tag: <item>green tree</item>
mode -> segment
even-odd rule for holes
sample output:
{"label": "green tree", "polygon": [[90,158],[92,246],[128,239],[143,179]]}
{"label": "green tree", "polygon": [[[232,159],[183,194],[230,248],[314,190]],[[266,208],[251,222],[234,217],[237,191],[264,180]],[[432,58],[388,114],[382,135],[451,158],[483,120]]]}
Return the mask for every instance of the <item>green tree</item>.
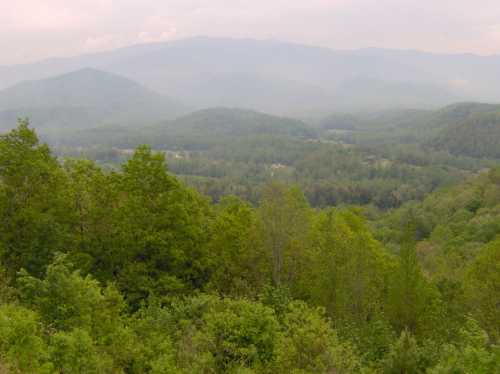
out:
{"label": "green tree", "polygon": [[167,171],[164,154],[153,152],[149,147],[143,146],[137,149],[132,158],[123,165],[123,172],[104,175],[87,166],[74,169],[73,173],[76,185],[73,192],[75,204],[83,203],[83,209],[77,221],[83,224],[83,229],[76,224],[77,238],[82,238],[79,244],[91,263],[90,270],[102,281],[114,281],[134,309],[151,294],[163,295],[188,292],[205,285],[208,280],[210,270],[206,248],[210,232],[211,214],[209,205],[199,194],[183,185]]}
{"label": "green tree", "polygon": [[244,299],[220,299],[216,297],[204,295],[191,298],[172,304],[168,319],[170,323],[163,326],[171,325],[174,329],[172,335],[177,347],[177,363],[180,368],[190,372],[236,373],[249,369],[258,372],[266,372],[272,365],[275,359],[275,350],[279,333],[279,323],[272,309],[258,302],[254,302]]}
{"label": "green tree", "polygon": [[488,334],[491,340],[496,344],[500,343],[500,238],[483,247],[469,268],[465,280],[467,298],[471,312]]}
{"label": "green tree", "polygon": [[91,374],[112,373],[112,361],[108,358],[104,356],[100,356],[96,347],[92,339],[86,330],[78,329],[79,328],[66,332],[58,332],[53,335],[50,340],[50,348],[52,361],[56,370],[61,373]]}
{"label": "green tree", "polygon": [[255,245],[257,232],[256,227],[256,214],[250,205],[234,197],[225,197],[216,207],[216,215],[212,230],[211,238],[208,251],[213,261],[209,288],[215,290],[223,295],[242,296],[254,296],[266,281],[266,272],[267,266],[262,248]]}
{"label": "green tree", "polygon": [[[71,250],[68,254],[73,263],[84,272],[90,272],[102,281],[111,280],[109,273],[115,270],[114,263],[111,259],[115,245],[113,233],[116,223],[112,214],[118,203],[118,190],[114,184],[114,174],[105,172],[93,162],[86,160],[71,160],[64,160],[64,169],[69,180],[68,193],[70,208],[69,214],[72,216],[71,225],[72,242],[70,246]],[[107,265],[105,269],[103,263]]]}
{"label": "green tree", "polygon": [[168,373],[182,373],[181,369],[176,365],[177,357],[176,347],[172,344],[172,338],[175,334],[175,325],[169,308],[162,307],[156,299],[150,298],[147,305],[143,305],[141,309],[132,316],[131,325],[135,333],[138,343],[134,351],[134,356],[129,367],[131,373],[145,373],[150,372],[155,374]]}
{"label": "green tree", "polygon": [[102,289],[97,281],[88,275],[83,277],[78,270],[72,270],[72,265],[67,262],[66,256],[60,255],[48,266],[46,276],[42,279],[31,276],[25,270],[21,271],[18,280],[20,293],[22,302],[38,312],[44,322],[61,332],[60,339],[61,345],[61,355],[65,356],[65,349],[70,352],[78,347],[80,339],[90,351],[94,349],[88,342],[90,338],[102,355],[111,356],[117,366],[125,366],[130,361],[134,346],[134,337],[131,331],[126,326],[123,316],[125,304],[120,294],[111,286]]}
{"label": "green tree", "polygon": [[308,263],[308,251],[310,247],[309,239],[311,224],[311,212],[307,202],[298,188],[290,188],[278,183],[271,183],[266,186],[262,193],[262,197],[258,211],[260,235],[262,239],[262,243],[270,259],[271,264],[273,285],[277,287],[284,286],[292,288],[297,284]]}
{"label": "green tree", "polygon": [[379,243],[372,236],[361,217],[352,211],[341,211],[334,209],[329,209],[319,214],[315,223],[315,241],[314,272],[311,276],[315,279],[310,287],[312,302],[325,306],[329,314],[338,319],[352,320],[359,324],[381,317],[380,313],[385,303],[385,294],[387,286],[387,275],[392,266],[392,262]]}
{"label": "green tree", "polygon": [[475,320],[469,318],[460,331],[459,338],[455,344],[447,344],[442,347],[438,363],[433,368],[429,370],[429,374],[461,373],[482,374],[493,373],[497,372],[500,367],[500,349],[498,346],[488,347],[488,337],[485,331],[481,329]]}
{"label": "green tree", "polygon": [[4,135],[0,135],[0,240],[1,258],[4,264],[10,272],[14,273],[23,267],[38,275],[42,275],[46,265],[51,261],[54,252],[63,249],[69,237],[68,226],[69,212],[65,191],[66,179],[57,161],[52,155],[47,145],[40,145],[35,133],[29,126],[28,121],[22,120],[15,129]]}
{"label": "green tree", "polygon": [[386,359],[384,360],[382,369],[384,373],[391,374],[413,374],[424,373],[426,368],[425,365],[425,361],[421,350],[418,346],[416,340],[408,330],[402,330],[400,337],[393,345]]}
{"label": "green tree", "polygon": [[52,373],[52,367],[49,360],[49,354],[47,345],[43,338],[43,334],[42,327],[39,316],[34,312],[23,307],[12,304],[5,304],[0,306],[0,359],[8,369],[14,372],[39,373]]}
{"label": "green tree", "polygon": [[340,342],[331,326],[330,322],[325,316],[323,310],[310,308],[303,302],[291,302],[283,316],[282,332],[277,349],[277,356],[274,372],[279,373],[360,373],[361,365],[352,348],[348,345]]}
{"label": "green tree", "polygon": [[398,332],[406,330],[414,334],[421,325],[421,322],[425,317],[431,302],[429,294],[429,286],[423,276],[422,271],[416,253],[415,232],[411,224],[407,229],[402,240],[399,257],[399,264],[390,282],[389,293],[389,315],[392,323]]}

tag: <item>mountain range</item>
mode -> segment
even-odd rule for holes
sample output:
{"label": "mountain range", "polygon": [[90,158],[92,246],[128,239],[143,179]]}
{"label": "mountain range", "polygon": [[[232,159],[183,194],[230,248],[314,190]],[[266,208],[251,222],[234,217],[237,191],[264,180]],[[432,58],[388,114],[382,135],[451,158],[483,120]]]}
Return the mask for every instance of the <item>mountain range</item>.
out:
{"label": "mountain range", "polygon": [[277,114],[308,116],[340,111],[379,110],[390,108],[412,108],[431,109],[459,101],[497,101],[500,97],[500,57],[459,54],[436,54],[414,51],[386,50],[382,49],[338,50],[267,40],[234,39],[198,37],[162,43],[138,45],[101,53],[65,58],[51,59],[31,64],[0,67],[0,88],[6,88],[27,80],[40,80],[87,68],[97,69],[122,76],[163,95],[167,95],[196,109],[218,106],[241,107]]}

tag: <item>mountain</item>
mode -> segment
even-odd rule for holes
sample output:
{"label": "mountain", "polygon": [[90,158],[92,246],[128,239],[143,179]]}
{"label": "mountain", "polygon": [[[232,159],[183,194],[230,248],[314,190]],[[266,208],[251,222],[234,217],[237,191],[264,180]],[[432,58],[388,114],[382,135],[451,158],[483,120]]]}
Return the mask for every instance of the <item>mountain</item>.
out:
{"label": "mountain", "polygon": [[445,126],[439,134],[428,143],[433,147],[439,149],[447,149],[451,154],[482,158],[500,158],[500,105],[476,104],[465,104],[448,108],[448,113],[452,113],[456,115],[457,119]]}
{"label": "mountain", "polygon": [[134,147],[140,144],[149,144],[155,147],[164,149],[177,148],[204,148],[212,144],[223,144],[239,137],[274,136],[314,137],[316,132],[300,120],[270,115],[254,111],[234,108],[212,108],[197,111],[173,120],[139,128],[130,128],[114,126],[105,126],[95,129],[89,129],[70,134],[64,137],[49,139],[65,145],[80,146],[103,145],[121,147]]}
{"label": "mountain", "polygon": [[0,128],[12,127],[15,123],[15,117],[29,117],[35,127],[43,129],[49,128],[58,129],[94,127],[106,123],[137,124],[135,123],[158,121],[177,116],[186,111],[182,105],[143,86],[126,78],[113,74],[89,68],[85,68],[48,79],[28,81],[17,84],[0,92]]}
{"label": "mountain", "polygon": [[429,83],[425,83],[406,81],[400,81],[396,82],[370,78],[366,77],[359,77],[344,81],[337,90],[335,100],[335,105],[345,110],[354,111],[361,109],[375,111],[398,108],[402,109],[409,108],[419,108],[424,109],[433,108],[448,104],[457,101],[459,97],[455,95],[448,89]]}
{"label": "mountain", "polygon": [[102,53],[59,59],[52,59],[33,64],[5,67],[0,67],[0,87],[14,84],[23,79],[40,79],[86,67],[91,67],[115,73],[134,80],[158,92],[164,93],[200,108],[214,106],[238,106],[285,115],[326,114],[333,111],[360,110],[380,110],[397,107],[434,108],[457,101],[498,101],[500,97],[500,56],[451,55],[380,49],[338,50],[267,40],[233,39],[199,37],[162,43],[138,45]]}
{"label": "mountain", "polygon": [[460,102],[462,103],[457,103],[444,107],[434,113],[434,120],[435,124],[444,127],[444,125],[453,125],[464,121],[468,119],[472,116],[495,112],[500,110],[500,105],[498,104],[471,102]]}
{"label": "mountain", "polygon": [[441,108],[436,110],[408,109],[395,109],[376,111],[357,112],[347,113],[334,113],[326,116],[317,123],[322,129],[355,130],[372,130],[395,129],[395,128],[420,130],[424,129],[429,130],[442,130],[449,126],[452,126],[464,122],[472,116],[493,112],[500,110],[500,104],[481,103],[473,102],[459,102]]}
{"label": "mountain", "polygon": [[366,130],[370,131],[379,130],[391,130],[396,128],[400,129],[411,128],[418,128],[426,125],[430,120],[435,112],[431,110],[415,109],[393,109],[379,111],[356,113],[334,113],[325,117],[319,121],[320,128],[327,130],[338,130],[361,131]]}
{"label": "mountain", "polygon": [[304,123],[298,120],[261,113],[255,111],[235,108],[211,108],[198,111],[179,118],[161,127],[176,131],[180,133],[195,132],[203,135],[220,136],[244,136],[257,134],[306,136],[311,132]]}
{"label": "mountain", "polygon": [[189,89],[181,88],[176,94],[191,104],[200,108],[219,107],[235,107],[248,108],[263,112],[278,114],[300,115],[304,113],[312,113],[328,108],[335,99],[333,95],[323,88],[306,83],[267,75],[260,73],[232,72],[228,73],[207,74],[188,85]]}

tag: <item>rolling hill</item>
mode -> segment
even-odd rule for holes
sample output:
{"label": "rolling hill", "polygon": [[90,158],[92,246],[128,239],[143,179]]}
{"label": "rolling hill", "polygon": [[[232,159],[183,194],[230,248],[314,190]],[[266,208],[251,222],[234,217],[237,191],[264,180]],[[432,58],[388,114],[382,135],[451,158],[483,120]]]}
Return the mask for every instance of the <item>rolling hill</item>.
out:
{"label": "rolling hill", "polygon": [[333,113],[316,122],[319,129],[327,136],[333,137],[336,141],[367,145],[386,145],[397,146],[403,144],[417,144],[426,149],[430,148],[434,151],[443,151],[459,156],[486,158],[500,158],[500,152],[496,150],[498,143],[500,147],[500,129],[498,115],[500,111],[500,104],[495,104],[468,102],[459,102],[436,110],[396,109],[369,112]]}
{"label": "rolling hill", "polygon": [[115,126],[105,126],[95,129],[88,129],[72,133],[62,137],[54,135],[50,140],[55,143],[73,146],[84,146],[99,145],[130,148],[142,144],[149,144],[155,147],[164,149],[177,148],[203,148],[215,143],[223,144],[237,138],[252,136],[279,136],[314,137],[316,132],[304,123],[298,120],[270,115],[250,110],[231,108],[212,108],[197,111],[170,121],[147,126],[140,128],[131,128]]}
{"label": "rolling hill", "polygon": [[460,118],[444,127],[440,133],[428,143],[433,147],[437,149],[447,149],[451,154],[482,158],[500,158],[500,105],[475,105],[469,104],[459,107],[455,107],[455,113],[459,110]]}

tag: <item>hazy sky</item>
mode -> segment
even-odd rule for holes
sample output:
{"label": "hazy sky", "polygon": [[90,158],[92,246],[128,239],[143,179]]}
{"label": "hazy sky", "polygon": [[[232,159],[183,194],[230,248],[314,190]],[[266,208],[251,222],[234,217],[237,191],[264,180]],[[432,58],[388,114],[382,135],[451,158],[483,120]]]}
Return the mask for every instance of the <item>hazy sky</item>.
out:
{"label": "hazy sky", "polygon": [[500,54],[500,0],[0,0],[0,65],[27,62],[52,56],[64,56],[99,51],[138,43],[170,40],[199,35],[232,37],[269,38],[339,48],[379,47],[405,49],[415,49],[438,52],[469,52],[483,54]]}

